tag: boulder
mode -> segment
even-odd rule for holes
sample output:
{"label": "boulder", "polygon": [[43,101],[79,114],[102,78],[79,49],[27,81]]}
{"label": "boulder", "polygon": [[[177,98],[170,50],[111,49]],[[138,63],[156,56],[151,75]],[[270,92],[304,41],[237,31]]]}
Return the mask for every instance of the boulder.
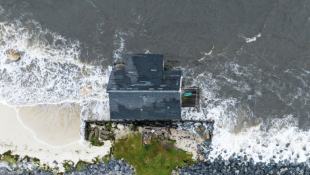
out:
{"label": "boulder", "polygon": [[99,138],[103,140],[107,140],[111,137],[109,135],[105,135],[100,133],[99,137],[101,137]]}
{"label": "boulder", "polygon": [[92,140],[91,139],[95,133],[94,131],[91,131],[89,135],[88,140]]}
{"label": "boulder", "polygon": [[111,134],[110,133],[110,131],[102,130],[100,130],[100,134],[107,135]]}
{"label": "boulder", "polygon": [[120,169],[120,167],[117,163],[115,167],[114,166],[115,171],[119,171]]}
{"label": "boulder", "polygon": [[197,132],[204,131],[206,129],[203,125],[199,125],[201,126],[197,127],[196,131],[197,129]]}
{"label": "boulder", "polygon": [[209,140],[211,139],[210,132],[210,130],[207,130],[206,133],[206,139]]}
{"label": "boulder", "polygon": [[16,53],[11,54],[9,55],[9,59],[13,61],[18,61],[20,59],[20,55]]}
{"label": "boulder", "polygon": [[110,131],[102,130],[100,130],[99,133],[99,138],[103,139],[101,140],[106,140],[110,139]]}
{"label": "boulder", "polygon": [[95,137],[98,138],[99,136],[99,130],[96,126],[94,129]]}

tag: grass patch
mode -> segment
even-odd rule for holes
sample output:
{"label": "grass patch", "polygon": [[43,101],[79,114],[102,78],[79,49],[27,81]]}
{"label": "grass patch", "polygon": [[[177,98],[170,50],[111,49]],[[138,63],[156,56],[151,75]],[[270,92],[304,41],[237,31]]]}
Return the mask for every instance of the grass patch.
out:
{"label": "grass patch", "polygon": [[3,161],[5,161],[9,163],[11,165],[18,163],[18,161],[12,156],[4,156]]}
{"label": "grass patch", "polygon": [[130,128],[131,131],[137,131],[138,129],[138,127],[136,125],[132,125]]}
{"label": "grass patch", "polygon": [[173,140],[169,139],[169,146],[172,147],[176,141],[177,140]]}
{"label": "grass patch", "polygon": [[44,163],[41,167],[41,169],[43,169],[45,171],[52,171],[52,168],[45,164]]}
{"label": "grass patch", "polygon": [[106,124],[106,130],[111,131],[112,127],[112,124],[109,122],[110,123]]}
{"label": "grass patch", "polygon": [[162,174],[160,175],[171,174],[172,170],[178,166],[182,166],[190,164],[197,162],[192,159],[192,155],[182,150],[173,148],[173,140],[168,140],[169,143],[164,147],[160,144],[163,140],[158,138],[152,140],[152,145],[148,145],[146,150],[142,145],[140,141],[141,139],[141,133],[137,133],[135,134],[129,135],[127,141],[126,139],[116,140],[114,147],[114,158],[119,159],[124,158],[128,163],[134,166],[138,175],[144,174],[153,175]]}
{"label": "grass patch", "polygon": [[34,163],[38,163],[36,164],[40,165],[40,159],[39,159],[35,157],[33,159]]}
{"label": "grass patch", "polygon": [[90,139],[91,145],[96,146],[100,146],[104,145],[104,142],[100,142],[97,137],[93,137]]}
{"label": "grass patch", "polygon": [[80,170],[84,170],[82,169],[86,168],[84,167],[90,163],[85,162],[80,160],[76,165],[75,168],[76,171]]}
{"label": "grass patch", "polygon": [[71,166],[66,160],[63,165],[64,168],[66,173],[72,172],[71,171]]}
{"label": "grass patch", "polygon": [[12,152],[10,151],[8,151],[4,153],[1,155],[1,160],[7,162],[11,165],[18,163],[19,156],[17,155],[12,155]]}
{"label": "grass patch", "polygon": [[103,157],[102,160],[106,163],[110,161],[111,159],[110,155],[107,155]]}

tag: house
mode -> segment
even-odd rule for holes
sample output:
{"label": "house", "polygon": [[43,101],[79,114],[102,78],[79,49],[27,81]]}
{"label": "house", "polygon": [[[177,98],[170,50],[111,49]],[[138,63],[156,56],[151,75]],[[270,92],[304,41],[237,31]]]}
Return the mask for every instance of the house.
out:
{"label": "house", "polygon": [[125,66],[116,66],[112,71],[109,78],[109,81],[106,92],[109,93],[110,117],[111,120],[181,120],[181,108],[182,104],[181,95],[181,71],[175,70],[163,71],[164,63],[163,55],[159,54],[132,54],[130,55],[126,55]]}

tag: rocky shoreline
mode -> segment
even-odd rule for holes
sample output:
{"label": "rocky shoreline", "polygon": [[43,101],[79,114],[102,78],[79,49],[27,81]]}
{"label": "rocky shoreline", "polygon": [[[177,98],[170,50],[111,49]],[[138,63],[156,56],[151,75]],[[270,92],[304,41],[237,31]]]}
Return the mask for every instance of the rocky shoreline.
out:
{"label": "rocky shoreline", "polygon": [[173,170],[172,174],[187,175],[202,174],[237,175],[246,175],[250,174],[257,175],[310,175],[310,168],[309,163],[294,163],[287,161],[283,161],[276,163],[273,161],[266,163],[262,162],[254,163],[254,160],[251,158],[247,161],[241,158],[232,158],[232,157],[228,160],[224,160],[219,157],[212,162],[208,160],[205,162],[201,161],[197,164],[194,164],[186,167],[178,168]]}
{"label": "rocky shoreline", "polygon": [[85,166],[84,169],[78,171],[74,171],[69,173],[65,173],[65,174],[72,175],[84,175],[97,174],[116,175],[127,175],[135,174],[133,166],[129,165],[123,160],[119,160],[111,159],[109,162],[105,163],[102,162],[97,164],[89,165]]}
{"label": "rocky shoreline", "polygon": [[[249,174],[258,175],[293,175],[291,174],[300,175],[310,175],[310,158],[306,162],[300,163],[290,160],[284,160],[276,163],[273,159],[268,162],[254,162],[254,159],[246,155],[242,155],[233,154],[229,159],[225,159],[219,156],[211,162],[209,158],[209,153],[212,149],[211,144],[211,140],[206,139],[202,144],[197,145],[197,153],[206,159],[201,159],[196,163],[191,165],[180,167],[176,167],[170,174],[189,175],[219,174],[234,175],[245,175]],[[55,160],[53,163],[53,168],[44,166],[42,167],[35,158],[19,158],[19,156],[9,154],[9,161],[0,160],[0,174],[42,174],[46,175],[55,174],[82,175],[100,174],[115,175],[122,175],[135,174],[134,166],[126,164],[125,160],[116,160],[113,158],[109,160],[99,160],[91,163],[83,162],[81,166],[77,167],[79,163],[77,162],[68,161],[64,163],[61,163],[65,169],[66,173],[59,173],[59,169],[56,168],[58,164]],[[239,151],[243,153],[243,150]]]}
{"label": "rocky shoreline", "polygon": [[[17,169],[16,167],[10,165],[8,162],[0,161],[0,174],[10,174],[31,175],[35,175],[39,174],[44,175],[63,174],[70,175],[87,175],[96,174],[117,175],[128,175],[135,174],[134,172],[134,168],[130,165],[129,165],[123,160],[119,160],[111,159],[110,161],[106,163],[102,161],[99,163],[87,165],[85,165],[83,169],[74,172],[75,168],[73,165],[69,168],[73,171],[65,173],[59,173],[52,170],[47,171],[42,169],[42,167],[40,167],[36,166],[36,163],[30,160],[27,162],[20,161],[18,164],[20,168]],[[53,163],[57,164],[57,161]]]}
{"label": "rocky shoreline", "polygon": [[[306,162],[299,163],[286,160],[275,163],[274,159],[267,163],[263,162],[254,162],[253,158],[248,158],[247,155],[241,156],[234,154],[228,159],[223,159],[220,155],[211,162],[208,158],[208,153],[204,150],[211,150],[211,142],[207,141],[205,143],[206,149],[198,145],[197,148],[201,155],[207,159],[194,164],[181,167],[176,167],[176,169],[172,170],[171,174],[186,175],[202,175],[206,174],[233,175],[249,175],[247,174],[259,175],[310,175],[310,159]],[[74,162],[70,161],[61,164],[66,168],[66,173],[59,173],[59,169],[44,166],[40,166],[35,158],[25,157],[27,158],[19,158],[14,161],[10,159],[11,161],[0,160],[0,174],[9,174],[34,175],[38,174],[49,175],[56,174],[79,175],[104,174],[109,175],[128,175],[135,174],[134,166],[126,164],[125,160],[119,160],[111,159],[105,162],[102,160],[91,163],[86,163],[78,168]],[[58,164],[55,160],[53,164],[56,168]],[[11,155],[12,158],[17,156]]]}
{"label": "rocky shoreline", "polygon": [[[225,160],[220,155],[211,162],[208,158],[210,156],[206,150],[211,150],[211,141],[205,141],[205,149],[198,145],[197,148],[200,155],[204,156],[207,160],[198,161],[198,163],[181,167],[176,167],[176,169],[172,170],[171,174],[186,175],[203,175],[207,174],[232,175],[249,175],[247,174],[259,175],[310,175],[310,159],[306,162],[299,163],[286,160],[275,163],[274,159],[269,162],[254,162],[253,158],[248,158],[247,155],[241,156],[234,153],[229,159]],[[104,174],[109,175],[128,175],[135,174],[134,166],[126,164],[125,160],[116,160],[112,158],[111,160],[105,162],[101,160],[94,163],[87,163],[80,168],[74,167],[75,163],[71,161],[63,163],[63,167],[66,167],[66,173],[59,173],[58,169],[46,167],[40,167],[34,158],[23,158],[12,164],[5,161],[0,161],[0,174],[20,174],[24,175],[37,174],[49,175],[56,174],[79,175]],[[53,164],[57,167],[58,162],[54,161]]]}
{"label": "rocky shoreline", "polygon": [[[310,175],[310,169],[309,162],[298,163],[294,163],[287,160],[281,161],[277,163],[272,160],[268,163],[260,162],[254,163],[254,161],[251,157],[249,160],[246,156],[241,157],[232,155],[228,160],[224,160],[221,156],[217,157],[212,163],[210,160],[204,161],[200,161],[196,164],[188,165],[190,166],[179,167],[173,170],[171,174],[188,175],[202,175],[206,174],[233,175],[245,175],[249,174],[258,175],[300,175]],[[106,163],[102,161],[99,163],[84,166],[84,168],[78,171],[74,171],[75,167],[73,165],[69,168],[73,171],[62,174],[73,175],[87,175],[96,174],[119,175],[128,175],[135,174],[133,166],[129,165],[123,160],[118,160],[112,159]],[[37,174],[48,175],[57,174],[57,172],[43,170],[42,167],[38,167],[36,163],[31,159],[27,161],[22,160],[18,162],[18,170],[15,166],[11,166],[8,162],[0,161],[0,174],[19,174],[24,175]],[[58,162],[53,162],[56,164]]]}
{"label": "rocky shoreline", "polygon": [[[198,145],[197,148],[201,153],[208,161],[200,161],[196,164],[188,165],[190,166],[179,167],[173,170],[171,174],[186,175],[202,175],[206,174],[219,175],[249,175],[247,174],[254,175],[310,175],[310,158],[305,162],[297,163],[296,161],[286,160],[275,162],[273,159],[268,162],[254,162],[254,158],[250,158],[246,155],[240,156],[235,153],[230,156],[228,160],[223,159],[220,155],[211,162],[208,158],[210,150],[212,150],[211,146],[211,142],[205,141],[205,149]],[[240,152],[244,152],[241,149]],[[209,151],[204,151],[208,149]]]}

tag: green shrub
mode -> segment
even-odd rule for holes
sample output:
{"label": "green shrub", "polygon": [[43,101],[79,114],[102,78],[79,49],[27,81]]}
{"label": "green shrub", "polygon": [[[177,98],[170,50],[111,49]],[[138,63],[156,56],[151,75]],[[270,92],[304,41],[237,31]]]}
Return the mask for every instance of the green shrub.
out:
{"label": "green shrub", "polygon": [[108,155],[105,156],[101,159],[106,163],[110,161],[111,157]]}
{"label": "green shrub", "polygon": [[130,128],[131,131],[137,131],[138,129],[138,127],[136,125],[132,125]]}
{"label": "green shrub", "polygon": [[97,138],[98,137],[92,137],[90,141],[93,146],[100,146],[104,145],[104,142],[100,142]]}
{"label": "green shrub", "polygon": [[86,165],[90,164],[86,162],[80,160],[80,162],[79,160],[75,167],[75,169],[76,171],[84,169]]}
{"label": "green shrub", "polygon": [[6,155],[5,157],[4,155],[3,161],[5,161],[9,163],[11,165],[16,164],[14,163],[18,163],[18,162],[14,157],[10,155]]}
{"label": "green shrub", "polygon": [[63,168],[64,166],[65,170],[66,173],[71,172],[71,167],[70,169],[71,165],[67,162],[65,162]]}
{"label": "green shrub", "polygon": [[19,156],[17,155],[12,155],[12,153],[10,150],[2,154],[1,159],[3,161],[7,162],[11,165],[18,163]]}
{"label": "green shrub", "polygon": [[109,122],[106,126],[106,130],[111,131],[112,127],[112,124]]}

